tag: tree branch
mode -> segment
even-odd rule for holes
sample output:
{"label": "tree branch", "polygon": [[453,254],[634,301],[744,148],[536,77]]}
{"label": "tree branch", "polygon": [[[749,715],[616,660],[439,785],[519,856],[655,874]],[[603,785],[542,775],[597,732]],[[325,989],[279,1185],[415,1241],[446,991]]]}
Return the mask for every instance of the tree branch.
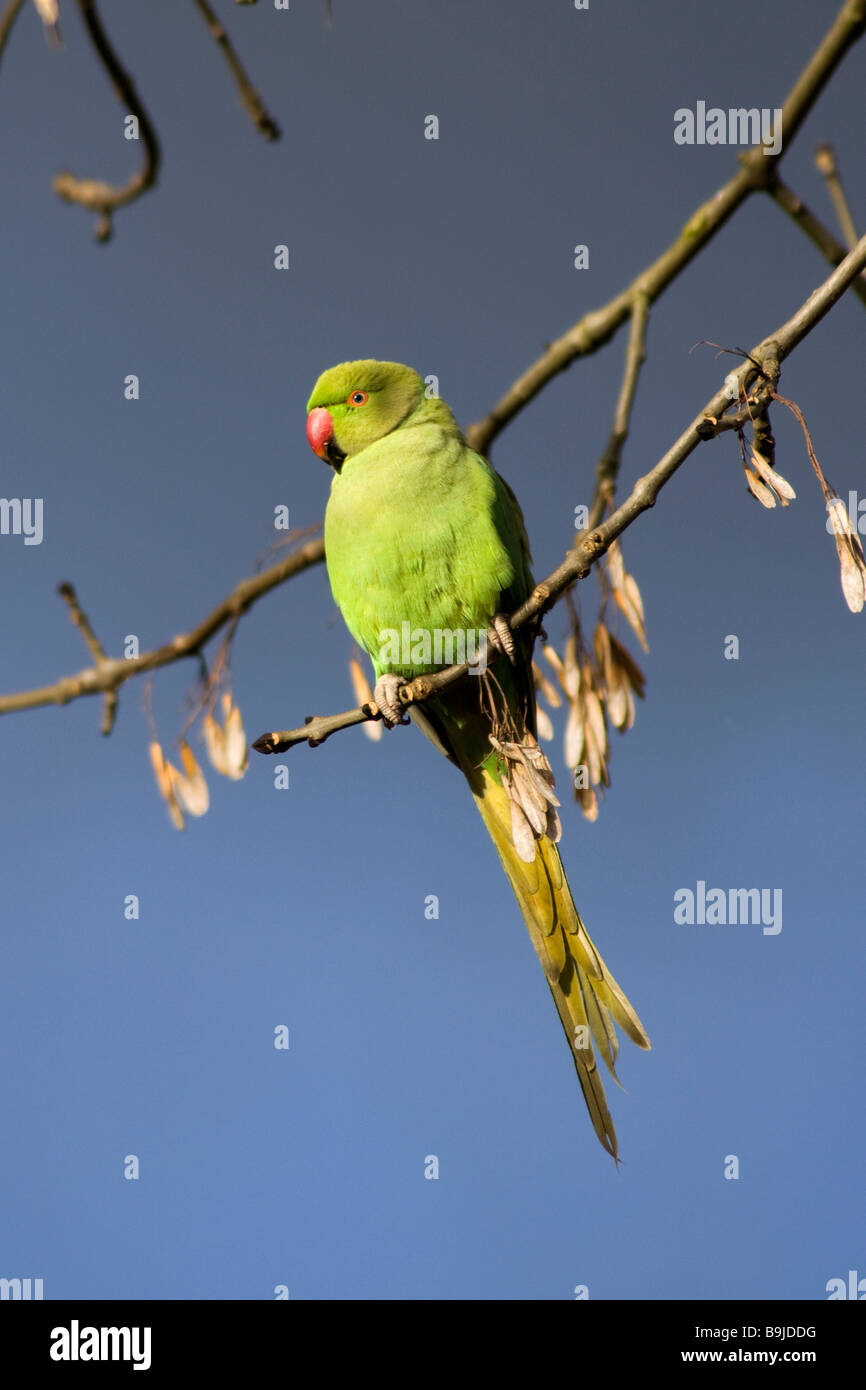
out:
{"label": "tree branch", "polygon": [[[84,641],[98,669],[104,667],[109,661],[101,644],[97,638],[87,617],[81,608],[74,587],[68,583],[62,583],[58,588],[59,593],[69,606],[71,620],[81,633]],[[105,692],[105,703],[103,721],[100,732],[107,736],[112,730],[115,722],[118,700],[116,689],[111,688]]]}
{"label": "tree branch", "polygon": [[26,0],[9,0],[0,22],[0,57],[1,59],[8,38],[17,17]]}
{"label": "tree branch", "polygon": [[606,343],[629,315],[637,295],[645,295],[651,305],[673,279],[680,274],[748,196],[768,184],[783,152],[788,149],[812,106],[848,50],[866,32],[866,0],[846,0],[829,31],[786,98],[782,108],[783,148],[775,155],[766,155],[759,145],[740,156],[741,167],[737,174],[694,213],[674,243],[617,297],[599,310],[590,311],[554,343],[517,379],[484,420],[472,425],[466,435],[472,447],[484,455],[505,425],[537,395],[550,379],[570,366],[578,357],[590,354]]}
{"label": "tree branch", "polygon": [[[847,254],[846,249],[819,220],[792,189],[778,177],[772,181],[767,191],[777,204],[787,212],[819,249],[831,265],[836,266],[840,264]],[[866,305],[866,277],[860,276],[855,279],[851,286],[852,292]]]}
{"label": "tree branch", "polygon": [[637,294],[632,307],[631,327],[625,360],[624,371],[611,434],[597,468],[595,493],[590,509],[586,529],[591,529],[599,523],[613,498],[624,445],[627,438],[639,371],[646,358],[646,337],[650,305],[647,295]]}
{"label": "tree branch", "polygon": [[[660,491],[700,443],[721,433],[723,416],[732,408],[730,376],[655,466],[635,483],[630,496],[604,523],[583,533],[559,567],[544,582],[537,584],[528,599],[507,620],[513,631],[542,616],[574,581],[585,578],[613,541],[645,511],[654,506]],[[761,380],[758,395],[773,394],[782,362],[825,316],[866,265],[866,235],[786,323],[756,346],[733,375],[738,387],[737,404],[745,393],[748,382],[758,376]],[[252,744],[260,753],[278,753],[306,740],[314,747],[338,730],[379,716],[369,704],[339,715],[309,718],[303,728],[266,733]],[[468,663],[420,676],[400,688],[398,698],[404,706],[423,702],[469,672]]]}
{"label": "tree branch", "polygon": [[280,138],[280,131],[276,122],[267,111],[260,96],[251,83],[232,45],[227,33],[207,0],[193,0],[209,29],[212,36],[220,48],[233,75],[243,104],[256,126],[268,140],[276,140]]}
{"label": "tree branch", "polygon": [[100,214],[95,231],[97,241],[107,241],[112,233],[112,214],[119,207],[134,201],[155,184],[160,162],[160,149],[157,135],[130,76],[122,66],[108,39],[98,14],[94,0],[77,0],[89,36],[99,59],[108,74],[120,101],[137,120],[144,151],[143,167],[123,187],[115,187],[102,180],[78,177],[67,171],[59,173],[53,181],[54,191],[65,201],[77,203]]}
{"label": "tree branch", "polygon": [[[202,649],[214,634],[227,624],[236,620],[262,596],[288,579],[324,559],[324,542],[319,538],[310,541],[270,568],[241,582],[215,609],[192,630],[149,652],[129,659],[107,657],[98,645],[90,647],[96,663],[74,675],[62,677],[51,685],[10,695],[0,695],[0,715],[50,705],[64,705],[82,696],[116,692],[122,684],[136,674],[168,665],[182,658],[199,656]],[[82,613],[83,623],[75,617],[75,609],[80,613],[71,585],[61,586],[61,593],[68,603],[71,592],[74,600],[73,619],[81,629],[89,645],[96,640]],[[103,732],[109,732],[103,722]]]}
{"label": "tree branch", "polygon": [[853,219],[839,176],[834,150],[828,145],[822,145],[816,153],[815,160],[816,165],[825,178],[830,196],[835,208],[841,229],[848,249],[852,249],[857,240],[857,233]]}

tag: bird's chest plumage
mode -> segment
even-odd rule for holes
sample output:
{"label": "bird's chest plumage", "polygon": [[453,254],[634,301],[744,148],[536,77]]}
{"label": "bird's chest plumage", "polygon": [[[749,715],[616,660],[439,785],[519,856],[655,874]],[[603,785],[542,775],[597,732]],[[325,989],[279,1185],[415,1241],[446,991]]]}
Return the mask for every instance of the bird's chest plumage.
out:
{"label": "bird's chest plumage", "polygon": [[353,635],[379,665],[384,632],[402,632],[405,623],[412,629],[464,629],[484,626],[495,609],[503,574],[511,567],[492,518],[493,477],[458,437],[450,436],[436,426],[428,425],[394,433],[345,463],[342,473],[334,478],[325,523],[325,544],[328,570],[334,596]]}

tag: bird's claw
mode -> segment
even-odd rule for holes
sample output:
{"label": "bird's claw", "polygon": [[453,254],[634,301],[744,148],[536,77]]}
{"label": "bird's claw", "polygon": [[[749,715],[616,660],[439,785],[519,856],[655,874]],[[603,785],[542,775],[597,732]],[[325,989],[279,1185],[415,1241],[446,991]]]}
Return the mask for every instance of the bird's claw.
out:
{"label": "bird's claw", "polygon": [[515,664],[515,639],[507,620],[503,614],[495,614],[491,619],[491,625],[487,634],[487,641],[497,653],[506,655],[511,664]]}
{"label": "bird's claw", "polygon": [[373,699],[386,728],[392,728],[398,724],[405,724],[409,722],[405,715],[405,708],[399,698],[399,690],[407,684],[403,678],[392,673],[386,673],[379,677],[374,688]]}

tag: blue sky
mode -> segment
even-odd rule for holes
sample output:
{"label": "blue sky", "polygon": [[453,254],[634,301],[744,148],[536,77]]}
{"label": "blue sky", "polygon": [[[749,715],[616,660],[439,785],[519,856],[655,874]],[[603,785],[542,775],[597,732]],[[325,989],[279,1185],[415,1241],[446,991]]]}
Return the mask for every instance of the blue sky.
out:
{"label": "blue sky", "polygon": [[[541,969],[465,785],[412,728],[370,743],[357,728],[289,755],[290,789],[275,790],[272,762],[255,756],[242,783],[211,777],[212,810],[180,835],[171,826],[150,774],[143,683],[127,684],[110,740],[92,699],[2,719],[2,869],[0,1277],[43,1277],[45,1297],[271,1299],[278,1284],[300,1299],[569,1299],[579,1284],[594,1298],[824,1298],[827,1280],[866,1268],[862,1190],[862,816],[864,621],[846,610],[821,499],[795,422],[776,411],[777,465],[799,493],[791,508],[767,512],[748,497],[732,437],[702,447],[623,540],[648,611],[647,695],[633,731],[613,743],[612,783],[596,825],[565,802],[563,856],[582,916],[654,1040],[651,1054],[622,1044],[622,1093],[608,1088],[624,1161],[618,1173],[593,1136]],[[340,359],[382,356],[433,374],[462,424],[479,419],[546,343],[625,286],[735,168],[736,150],[674,143],[674,110],[697,103],[776,108],[831,21],[835,5],[731,0],[722,18],[690,4],[407,3],[318,5],[219,7],[250,74],[285,133],[273,146],[255,133],[193,6],[103,6],[103,18],[158,127],[165,157],[157,190],[119,214],[112,243],[94,244],[91,214],[58,202],[49,185],[61,167],[122,182],[137,159],[122,135],[123,111],[91,56],[75,10],[64,6],[65,50],[52,53],[28,7],[0,64],[0,158],[4,172],[1,496],[44,498],[43,544],[0,536],[0,691],[39,686],[89,661],[55,588],[68,579],[109,652],[134,632],[145,650],[192,626],[248,573],[273,541],[273,507],[286,504],[299,528],[322,517],[330,476],[305,443],[303,408],[317,374]],[[754,197],[654,308],[621,486],[646,472],[716,389],[727,367],[699,339],[749,347],[784,321],[828,272],[818,253],[767,197]],[[555,380],[495,443],[492,459],[522,500],[539,578],[561,561],[609,431],[625,347],[624,336]],[[233,652],[233,688],[249,736],[351,706],[350,643],[319,566],[261,600],[241,622]],[[840,493],[863,489],[863,305],[849,296],[786,364],[781,389],[803,408],[824,470]],[[811,154],[823,139],[835,144],[856,220],[865,218],[862,43],[847,58],[783,163],[785,177],[829,224],[833,216]],[[782,890],[783,929],[675,924],[674,893],[697,884]],[[155,676],[151,704],[166,747],[180,731],[195,670],[188,662]],[[561,647],[568,621],[558,606],[546,627]],[[580,593],[584,621],[595,620],[594,582]],[[290,246],[291,269],[273,269],[275,244]],[[574,244],[590,246],[589,270],[573,269]],[[140,400],[123,399],[126,374],[140,376]],[[440,140],[423,139],[427,114],[440,116]],[[726,635],[740,637],[740,660],[723,659]],[[139,1156],[140,1179],[123,1179],[125,1155]],[[551,758],[564,788],[560,724]],[[129,893],[140,896],[140,920],[123,918]],[[289,1051],[272,1046],[279,1024],[290,1028]]]}

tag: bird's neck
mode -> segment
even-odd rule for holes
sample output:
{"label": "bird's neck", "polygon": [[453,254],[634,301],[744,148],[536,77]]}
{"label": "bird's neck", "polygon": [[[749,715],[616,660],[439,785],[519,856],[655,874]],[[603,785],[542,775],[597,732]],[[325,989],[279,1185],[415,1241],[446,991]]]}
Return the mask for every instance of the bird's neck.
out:
{"label": "bird's neck", "polygon": [[420,402],[403,422],[402,429],[418,425],[435,424],[448,433],[462,438],[459,428],[450,409],[445,402],[437,397],[429,397],[423,396]]}

